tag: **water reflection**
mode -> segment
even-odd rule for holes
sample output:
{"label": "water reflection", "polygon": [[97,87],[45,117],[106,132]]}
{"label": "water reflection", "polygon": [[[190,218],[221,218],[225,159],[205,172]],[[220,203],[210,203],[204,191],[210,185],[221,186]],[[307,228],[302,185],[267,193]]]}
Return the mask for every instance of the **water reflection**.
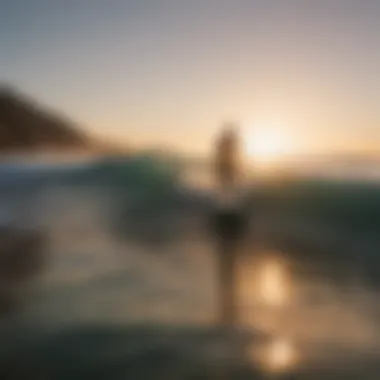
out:
{"label": "water reflection", "polygon": [[280,339],[280,338],[272,342],[267,351],[266,359],[271,369],[276,370],[274,371],[287,369],[293,365],[296,357],[294,348],[291,342],[285,339]]}
{"label": "water reflection", "polygon": [[281,262],[279,258],[271,257],[262,262],[259,268],[257,290],[258,295],[261,302],[268,306],[277,307],[284,305],[289,301],[290,293],[290,284],[287,278],[285,265]]}
{"label": "water reflection", "polygon": [[284,331],[279,328],[284,310],[287,310],[291,304],[292,294],[292,277],[287,264],[280,252],[267,251],[255,256],[249,264],[245,263],[243,270],[244,295],[250,307],[247,323],[255,328],[268,334],[268,339],[266,339],[260,344],[255,343],[251,348],[249,354],[252,361],[260,365],[265,372],[275,373],[286,372],[294,368],[299,359],[294,343],[290,336],[284,336]]}
{"label": "water reflection", "polygon": [[277,252],[260,252],[260,255],[255,255],[246,262],[242,263],[241,269],[242,303],[245,309],[242,315],[245,324],[253,325],[256,328],[272,331],[283,311],[288,309],[292,303],[294,294],[294,285],[289,266],[285,259]]}
{"label": "water reflection", "polygon": [[260,250],[257,254],[253,254],[242,266],[242,304],[244,308],[242,315],[243,323],[263,333],[265,338],[260,342],[255,342],[248,353],[252,362],[259,365],[268,373],[288,373],[312,366],[319,368],[327,368],[329,362],[337,366],[342,358],[351,357],[356,359],[373,355],[380,352],[380,333],[378,327],[378,316],[380,312],[378,305],[378,295],[362,284],[356,284],[355,291],[351,291],[354,284],[334,286],[329,280],[328,273],[308,277],[298,271],[304,267],[304,263],[294,263],[287,259],[291,256],[282,252],[271,252]]}
{"label": "water reflection", "polygon": [[286,338],[278,337],[270,341],[261,347],[252,350],[251,355],[253,361],[260,364],[260,365],[264,371],[273,373],[277,373],[289,371],[295,367],[298,360],[298,356],[295,349],[293,344],[290,340]]}

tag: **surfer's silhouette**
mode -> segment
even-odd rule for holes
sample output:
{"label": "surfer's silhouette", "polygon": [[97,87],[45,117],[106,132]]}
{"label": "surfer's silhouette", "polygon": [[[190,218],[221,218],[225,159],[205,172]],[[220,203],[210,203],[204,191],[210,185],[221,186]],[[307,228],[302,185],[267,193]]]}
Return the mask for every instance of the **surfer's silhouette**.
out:
{"label": "surfer's silhouette", "polygon": [[232,124],[228,124],[222,131],[222,132],[216,143],[215,172],[218,185],[225,189],[236,184],[238,172],[239,148],[238,144],[237,127]]}
{"label": "surfer's silhouette", "polygon": [[218,190],[218,205],[215,210],[213,217],[213,228],[216,239],[219,268],[220,310],[219,320],[224,324],[234,324],[237,322],[236,287],[236,269],[238,250],[239,244],[243,236],[246,223],[237,194],[237,184],[239,177],[239,143],[237,127],[229,124],[222,131],[216,142],[215,153],[215,174]]}

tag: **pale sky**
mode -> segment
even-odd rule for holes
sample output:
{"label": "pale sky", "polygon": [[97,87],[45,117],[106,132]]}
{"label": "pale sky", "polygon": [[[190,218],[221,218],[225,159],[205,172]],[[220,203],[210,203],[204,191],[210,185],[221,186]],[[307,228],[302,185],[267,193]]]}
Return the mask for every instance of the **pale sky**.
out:
{"label": "pale sky", "polygon": [[0,0],[0,80],[17,86],[24,92],[71,117],[90,131],[118,141],[164,144],[199,153],[206,149],[215,130],[225,119],[233,119],[254,130],[270,129],[284,138],[287,145],[296,151],[319,152],[323,151],[375,149],[380,146],[380,1],[373,0],[112,0]]}

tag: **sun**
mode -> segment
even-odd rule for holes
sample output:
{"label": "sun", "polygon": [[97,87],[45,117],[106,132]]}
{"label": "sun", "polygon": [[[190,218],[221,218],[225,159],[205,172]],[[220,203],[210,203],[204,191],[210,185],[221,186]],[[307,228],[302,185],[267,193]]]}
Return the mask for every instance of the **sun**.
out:
{"label": "sun", "polygon": [[273,130],[263,129],[255,129],[255,131],[246,133],[245,140],[246,153],[256,161],[265,162],[270,162],[274,161],[279,158],[287,151],[289,147],[286,138]]}

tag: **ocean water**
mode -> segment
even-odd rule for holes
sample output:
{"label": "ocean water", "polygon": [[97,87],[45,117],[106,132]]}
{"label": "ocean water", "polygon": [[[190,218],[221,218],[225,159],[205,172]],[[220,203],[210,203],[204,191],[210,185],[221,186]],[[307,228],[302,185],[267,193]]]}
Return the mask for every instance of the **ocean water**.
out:
{"label": "ocean water", "polygon": [[145,160],[100,160],[76,166],[45,167],[3,166],[0,170],[2,220],[40,229],[47,238],[48,261],[27,285],[20,303],[12,313],[0,317],[0,374],[2,379],[217,379],[378,379],[380,371],[380,307],[379,299],[380,269],[378,227],[380,223],[380,187],[376,182],[321,180],[304,180],[263,183],[247,194],[247,210],[252,218],[249,233],[241,247],[237,272],[239,307],[239,320],[235,327],[225,327],[219,323],[217,312],[217,266],[214,243],[206,226],[211,202],[209,195],[181,181],[175,170],[164,163]]}

